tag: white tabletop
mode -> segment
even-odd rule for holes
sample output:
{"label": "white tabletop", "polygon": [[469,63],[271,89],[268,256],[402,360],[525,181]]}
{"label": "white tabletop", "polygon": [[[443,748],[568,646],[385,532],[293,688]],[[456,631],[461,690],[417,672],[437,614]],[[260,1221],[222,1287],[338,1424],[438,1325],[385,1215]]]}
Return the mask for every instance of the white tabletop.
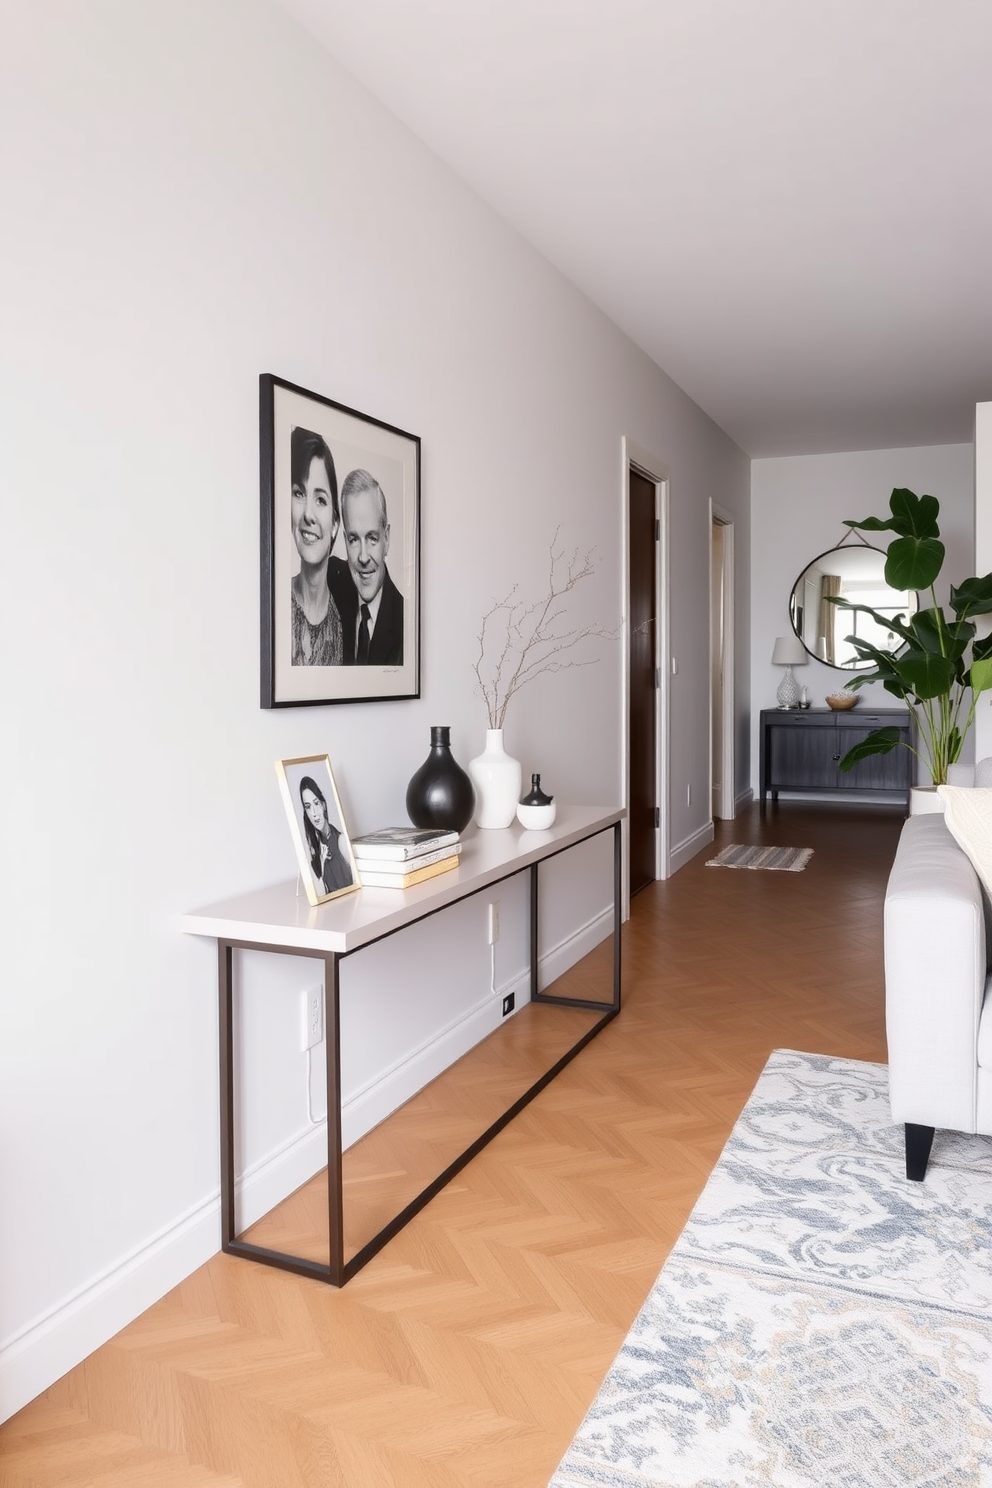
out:
{"label": "white tabletop", "polygon": [[622,808],[564,806],[559,808],[554,826],[544,831],[527,831],[516,823],[505,829],[469,829],[463,838],[459,866],[406,890],[366,887],[313,908],[297,878],[184,914],[178,923],[183,932],[232,941],[246,941],[274,948],[289,947],[318,952],[348,953],[425,915],[612,826],[626,815]]}

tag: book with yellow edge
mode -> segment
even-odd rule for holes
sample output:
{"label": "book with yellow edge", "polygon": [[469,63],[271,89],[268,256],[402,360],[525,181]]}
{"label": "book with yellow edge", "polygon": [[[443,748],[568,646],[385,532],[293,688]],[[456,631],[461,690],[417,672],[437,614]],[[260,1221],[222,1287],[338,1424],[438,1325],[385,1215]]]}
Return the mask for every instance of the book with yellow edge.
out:
{"label": "book with yellow edge", "polygon": [[443,859],[408,872],[392,872],[370,871],[364,868],[359,868],[359,876],[363,887],[377,887],[405,889],[457,867],[459,859],[456,853]]}
{"label": "book with yellow edge", "polygon": [[460,845],[457,839],[455,843],[416,855],[402,861],[385,859],[366,856],[360,849],[355,848],[355,864],[361,876],[366,872],[388,874],[394,876],[413,872],[460,853]]}

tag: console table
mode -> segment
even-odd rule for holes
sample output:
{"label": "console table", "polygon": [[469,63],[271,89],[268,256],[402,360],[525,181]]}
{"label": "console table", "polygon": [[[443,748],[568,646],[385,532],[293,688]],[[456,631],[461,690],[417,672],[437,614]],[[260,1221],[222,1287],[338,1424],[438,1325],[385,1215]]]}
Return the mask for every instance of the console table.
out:
{"label": "console table", "polygon": [[851,772],[840,773],[839,761],[855,743],[879,727],[896,727],[904,744],[912,744],[913,715],[906,709],[861,710],[857,707],[844,711],[815,707],[807,710],[765,709],[760,713],[760,801],[763,808],[769,793],[775,802],[780,791],[834,795],[849,794],[872,800],[898,793],[908,801],[913,779],[913,754],[901,744],[888,754],[872,756],[859,762]]}
{"label": "console table", "polygon": [[[576,806],[560,809],[554,826],[545,832],[525,831],[516,825],[500,830],[474,831],[463,843],[459,867],[405,891],[367,888],[313,908],[298,894],[295,879],[184,915],[179,924],[186,933],[216,938],[218,950],[222,1250],[340,1286],[351,1278],[619,1013],[621,990],[621,824],[625,811]],[[345,1261],[341,1123],[340,962],[347,957],[525,870],[530,875],[529,924],[530,994],[532,1002],[597,1011],[596,1021],[476,1139],[365,1245]],[[329,1258],[326,1264],[254,1244],[238,1236],[235,1216],[233,951],[238,948],[319,959],[324,967]],[[553,857],[610,829],[613,833],[613,928],[612,985],[600,1002],[538,991],[539,866]]]}

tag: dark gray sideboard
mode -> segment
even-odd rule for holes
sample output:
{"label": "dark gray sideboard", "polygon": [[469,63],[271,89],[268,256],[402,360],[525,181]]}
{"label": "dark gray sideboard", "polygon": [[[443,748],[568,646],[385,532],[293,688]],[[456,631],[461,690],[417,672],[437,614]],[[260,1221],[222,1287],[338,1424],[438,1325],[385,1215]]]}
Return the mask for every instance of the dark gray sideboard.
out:
{"label": "dark gray sideboard", "polygon": [[760,800],[763,808],[769,793],[775,802],[780,791],[832,795],[848,794],[871,800],[899,794],[907,800],[913,781],[914,755],[901,745],[888,754],[873,756],[858,763],[850,772],[840,773],[839,761],[855,743],[875,729],[886,726],[898,728],[906,744],[912,743],[913,715],[906,709],[836,711],[826,707],[806,710],[765,709],[760,713]]}

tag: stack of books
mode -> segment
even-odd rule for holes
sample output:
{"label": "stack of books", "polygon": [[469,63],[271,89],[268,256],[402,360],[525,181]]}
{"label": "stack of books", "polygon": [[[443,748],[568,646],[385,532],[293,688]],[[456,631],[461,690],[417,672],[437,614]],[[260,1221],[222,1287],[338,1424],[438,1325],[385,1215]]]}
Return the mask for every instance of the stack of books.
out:
{"label": "stack of books", "polygon": [[390,827],[351,839],[357,871],[363,886],[405,889],[458,866],[460,841],[458,832],[408,827]]}

